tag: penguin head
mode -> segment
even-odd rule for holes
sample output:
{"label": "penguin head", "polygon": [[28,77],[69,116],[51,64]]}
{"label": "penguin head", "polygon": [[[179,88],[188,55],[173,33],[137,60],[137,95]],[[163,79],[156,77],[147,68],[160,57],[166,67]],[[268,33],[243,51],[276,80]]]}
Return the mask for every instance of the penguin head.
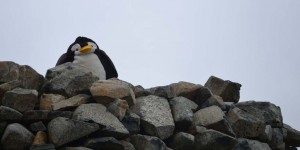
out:
{"label": "penguin head", "polygon": [[79,36],[79,37],[76,38],[75,42],[70,45],[68,49],[67,53],[70,53],[76,55],[84,55],[88,54],[93,53],[97,50],[99,50],[98,45],[92,40],[88,38]]}

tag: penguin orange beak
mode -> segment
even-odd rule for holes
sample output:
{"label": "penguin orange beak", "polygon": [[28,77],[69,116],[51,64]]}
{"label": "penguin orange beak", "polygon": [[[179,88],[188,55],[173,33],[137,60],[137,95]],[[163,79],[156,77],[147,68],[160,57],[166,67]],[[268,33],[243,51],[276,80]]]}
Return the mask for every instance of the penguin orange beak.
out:
{"label": "penguin orange beak", "polygon": [[92,47],[93,46],[88,45],[83,47],[80,49],[81,54],[82,53],[89,53],[91,51]]}

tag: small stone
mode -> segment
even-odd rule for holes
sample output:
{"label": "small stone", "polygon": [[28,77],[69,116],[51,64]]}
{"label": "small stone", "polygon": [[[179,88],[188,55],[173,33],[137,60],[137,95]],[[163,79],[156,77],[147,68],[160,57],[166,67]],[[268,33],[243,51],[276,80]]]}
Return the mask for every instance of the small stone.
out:
{"label": "small stone", "polygon": [[122,140],[120,141],[119,142],[123,145],[124,149],[125,150],[135,150],[134,146],[130,143],[126,141]]}
{"label": "small stone", "polygon": [[122,123],[125,127],[130,133],[131,134],[138,134],[140,131],[140,117],[134,113],[132,112],[127,112],[123,120],[122,119]]}
{"label": "small stone", "polygon": [[172,135],[175,128],[175,127],[170,107],[168,101],[164,98],[156,96],[150,95],[149,96],[137,98],[137,102],[136,105],[132,106],[131,109],[132,111],[141,117],[141,122],[142,126],[147,134],[156,136],[162,139],[166,139]]}
{"label": "small stone", "polygon": [[184,97],[176,97],[170,100],[170,105],[172,113],[176,127],[176,129],[180,131],[184,131],[188,129],[191,125],[193,121],[193,111],[195,111],[198,107],[198,105],[194,102]]}
{"label": "small stone", "polygon": [[176,134],[171,138],[170,145],[170,147],[174,149],[175,150],[185,150],[190,149],[190,150],[194,149],[194,136],[190,134],[182,132],[180,132]]}
{"label": "small stone", "polygon": [[282,125],[284,126],[284,130],[285,128],[287,132],[287,135],[284,141],[285,141],[286,145],[297,147],[300,147],[300,131],[297,130],[286,124]]}
{"label": "small stone", "polygon": [[39,130],[36,134],[36,135],[33,141],[32,146],[43,145],[44,145],[48,142],[48,138],[46,132],[40,131]]}
{"label": "small stone", "polygon": [[225,81],[222,79],[218,78],[214,76],[211,76],[205,84],[205,87],[209,88],[214,95],[218,95],[222,97],[224,102],[232,102],[237,103],[239,100],[240,96],[240,92],[241,84],[233,82],[227,80]]}
{"label": "small stone", "polygon": [[238,139],[238,144],[232,149],[235,150],[271,150],[271,149],[268,144],[259,142],[259,141],[247,139],[241,138]]}
{"label": "small stone", "polygon": [[47,129],[43,122],[42,121],[38,121],[40,122],[37,122],[30,124],[30,130],[35,133],[39,131],[46,131]]}
{"label": "small stone", "polygon": [[20,121],[22,120],[22,116],[24,116],[19,112],[9,107],[4,106],[0,106],[0,121]]}
{"label": "small stone", "polygon": [[133,90],[136,98],[143,96],[147,96],[151,94],[148,90],[145,89],[140,85],[136,86],[135,86]]}
{"label": "small stone", "polygon": [[50,111],[46,110],[32,110],[24,112],[23,116],[23,120],[28,121],[46,121],[48,119],[48,115]]}
{"label": "small stone", "polygon": [[195,146],[196,150],[230,150],[238,143],[237,139],[217,131],[210,129],[196,135],[195,138]]}
{"label": "small stone", "polygon": [[68,99],[60,101],[56,103],[54,103],[52,104],[52,108],[54,111],[59,110],[66,110],[71,108],[75,108],[81,105],[82,104],[88,103],[90,100],[91,96],[90,96],[86,94],[81,94],[74,96]]}
{"label": "small stone", "polygon": [[163,141],[158,138],[154,136],[150,136],[137,134],[135,135],[133,135],[129,138],[131,138],[131,142],[134,146],[136,150],[167,150],[167,147]]}
{"label": "small stone", "polygon": [[52,110],[52,104],[57,103],[61,101],[67,99],[63,96],[58,94],[43,94],[40,99],[40,110]]}
{"label": "small stone", "polygon": [[3,135],[1,139],[2,148],[5,150],[25,150],[29,149],[30,146],[34,137],[32,133],[25,128],[25,127],[20,124],[16,123],[12,123],[14,124],[9,124],[5,130]]}
{"label": "small stone", "polygon": [[92,149],[107,150],[124,150],[124,147],[119,141],[112,137],[100,137],[102,138],[97,138],[89,139],[85,142],[84,146]]}
{"label": "small stone", "polygon": [[116,99],[123,99],[127,101],[130,106],[134,105],[136,102],[135,96],[132,89],[131,88],[126,82],[119,80],[99,80],[95,82],[94,82],[90,89],[91,94],[98,103],[106,105],[112,102]]}
{"label": "small stone", "polygon": [[88,135],[98,130],[99,130],[99,125],[95,123],[89,123],[76,120],[68,119],[69,118],[58,117],[49,122],[48,127],[49,141],[55,145],[57,147],[62,145],[76,140],[80,138]]}
{"label": "small stone", "polygon": [[107,109],[110,112],[117,117],[120,121],[123,120],[123,119],[125,116],[126,111],[128,110],[129,106],[126,100],[116,99],[116,100],[108,104]]}
{"label": "small stone", "polygon": [[219,106],[222,110],[226,110],[226,106],[222,98],[223,97],[221,97],[217,95],[214,95],[212,96],[205,101],[201,106],[201,108],[204,108],[215,105],[215,106]]}
{"label": "small stone", "polygon": [[201,109],[194,114],[194,118],[193,123],[194,125],[198,125],[203,126],[209,129],[213,129],[224,133],[230,135],[235,136],[235,135],[231,127],[226,119],[226,117],[223,111],[217,106],[211,106],[203,109]]}
{"label": "small stone", "polygon": [[26,111],[33,110],[35,105],[38,100],[38,92],[35,90],[24,89],[20,88],[19,88],[14,89],[14,90],[6,92],[2,100],[2,105],[5,106],[12,108],[22,113]]}

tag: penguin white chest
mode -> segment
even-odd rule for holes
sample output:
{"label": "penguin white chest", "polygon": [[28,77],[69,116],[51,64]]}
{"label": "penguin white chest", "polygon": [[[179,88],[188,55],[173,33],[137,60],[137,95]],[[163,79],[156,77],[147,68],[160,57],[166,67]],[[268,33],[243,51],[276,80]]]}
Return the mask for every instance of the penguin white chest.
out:
{"label": "penguin white chest", "polygon": [[86,67],[87,68],[98,76],[100,80],[106,80],[106,73],[104,68],[102,64],[97,55],[93,53],[89,53],[89,54],[82,55],[78,55],[74,57],[74,59],[73,63],[76,63]]}

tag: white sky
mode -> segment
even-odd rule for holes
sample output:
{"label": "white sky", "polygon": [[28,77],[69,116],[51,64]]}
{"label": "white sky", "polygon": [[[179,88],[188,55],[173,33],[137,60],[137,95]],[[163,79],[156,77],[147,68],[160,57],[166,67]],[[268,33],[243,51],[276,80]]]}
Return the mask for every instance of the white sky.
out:
{"label": "white sky", "polygon": [[67,0],[53,0],[49,1],[31,0],[22,1],[12,0],[1,0],[0,5],[0,61],[9,60],[24,65],[29,65],[44,76],[47,69],[53,67],[61,54],[66,52],[69,45],[74,41],[77,36],[86,36],[93,39],[112,59],[118,71],[120,79],[130,82],[135,85],[140,84],[146,88],[168,84],[180,81],[186,81],[204,85],[208,78],[212,75],[225,79],[241,83],[241,101],[249,100],[268,101],[280,106],[284,117],[284,121],[300,131],[299,109],[300,105],[300,93],[299,89],[300,79],[300,41],[300,0],[219,0],[202,1],[198,0],[181,1],[177,0],[157,0],[145,1],[135,0],[121,1],[87,0],[83,1]]}

